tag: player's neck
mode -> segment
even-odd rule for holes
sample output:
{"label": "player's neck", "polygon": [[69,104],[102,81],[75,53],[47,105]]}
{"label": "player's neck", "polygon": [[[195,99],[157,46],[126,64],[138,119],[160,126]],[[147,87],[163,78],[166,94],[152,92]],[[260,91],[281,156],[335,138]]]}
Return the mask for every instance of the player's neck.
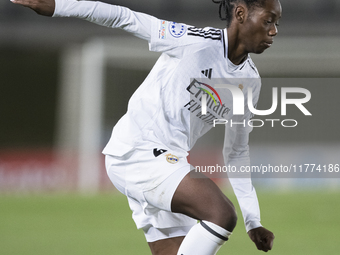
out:
{"label": "player's neck", "polygon": [[248,53],[245,49],[244,45],[240,43],[238,31],[232,26],[228,28],[227,27],[228,45],[228,58],[233,64],[238,65],[240,64],[247,59]]}

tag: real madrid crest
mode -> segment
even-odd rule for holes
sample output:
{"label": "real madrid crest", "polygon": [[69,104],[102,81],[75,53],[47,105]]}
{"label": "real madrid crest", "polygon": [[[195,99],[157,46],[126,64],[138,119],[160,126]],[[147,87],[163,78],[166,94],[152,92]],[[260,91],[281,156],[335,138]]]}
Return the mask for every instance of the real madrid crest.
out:
{"label": "real madrid crest", "polygon": [[166,155],[166,159],[169,163],[174,164],[178,162],[179,161],[178,157],[172,154],[166,154],[165,157]]}

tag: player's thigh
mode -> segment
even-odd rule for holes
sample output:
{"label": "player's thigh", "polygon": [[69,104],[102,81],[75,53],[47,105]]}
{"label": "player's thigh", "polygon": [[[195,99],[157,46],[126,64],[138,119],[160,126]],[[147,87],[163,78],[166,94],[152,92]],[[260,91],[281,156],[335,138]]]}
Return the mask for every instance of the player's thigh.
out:
{"label": "player's thigh", "polygon": [[181,213],[198,220],[206,220],[214,223],[231,231],[235,228],[237,218],[234,206],[230,200],[226,197],[220,189],[211,179],[207,178],[206,179],[202,173],[202,178],[191,178],[189,172],[183,179],[177,188],[172,199],[171,208],[172,212]]}
{"label": "player's thigh", "polygon": [[180,236],[182,237],[176,237],[160,240],[154,242],[150,242],[148,243],[151,251],[152,253],[152,255],[176,255],[181,244],[184,238],[184,236]]}

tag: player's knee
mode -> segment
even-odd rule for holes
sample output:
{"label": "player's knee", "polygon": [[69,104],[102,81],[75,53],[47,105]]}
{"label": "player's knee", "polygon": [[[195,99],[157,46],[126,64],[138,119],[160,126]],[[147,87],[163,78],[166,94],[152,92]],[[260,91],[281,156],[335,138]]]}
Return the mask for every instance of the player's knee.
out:
{"label": "player's knee", "polygon": [[221,205],[220,207],[216,212],[214,219],[215,223],[225,229],[231,232],[233,231],[236,225],[237,221],[237,214],[235,209],[233,205],[229,203],[225,203],[222,207]]}
{"label": "player's knee", "polygon": [[231,232],[233,231],[237,223],[237,219],[238,219],[236,211],[234,207],[231,207],[231,208],[228,214],[229,215],[227,224],[226,229]]}

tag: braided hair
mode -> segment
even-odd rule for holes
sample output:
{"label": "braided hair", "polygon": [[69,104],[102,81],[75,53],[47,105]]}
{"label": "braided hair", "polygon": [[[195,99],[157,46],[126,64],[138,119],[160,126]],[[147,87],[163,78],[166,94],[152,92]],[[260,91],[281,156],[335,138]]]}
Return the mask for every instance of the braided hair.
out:
{"label": "braided hair", "polygon": [[219,16],[221,20],[225,20],[227,24],[227,26],[228,28],[230,24],[233,17],[233,13],[235,6],[236,3],[241,2],[245,3],[246,4],[248,9],[250,9],[255,6],[262,7],[264,4],[266,0],[213,0],[211,1],[219,5]]}

